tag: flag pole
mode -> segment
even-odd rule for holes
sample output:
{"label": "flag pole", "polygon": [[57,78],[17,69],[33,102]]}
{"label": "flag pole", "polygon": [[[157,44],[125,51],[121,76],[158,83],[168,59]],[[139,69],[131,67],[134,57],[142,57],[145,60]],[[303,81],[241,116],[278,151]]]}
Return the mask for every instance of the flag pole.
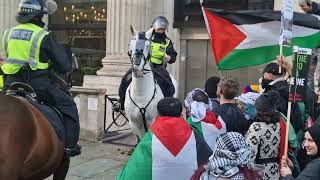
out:
{"label": "flag pole", "polygon": [[280,61],[281,59],[279,69],[279,74],[281,74],[282,61],[283,51],[283,46],[281,43],[280,48]]}
{"label": "flag pole", "polygon": [[289,137],[290,120],[291,118],[291,107],[292,103],[290,100],[288,103],[287,115],[286,130],[285,139],[285,143],[284,156],[286,160],[287,157],[288,151]]}

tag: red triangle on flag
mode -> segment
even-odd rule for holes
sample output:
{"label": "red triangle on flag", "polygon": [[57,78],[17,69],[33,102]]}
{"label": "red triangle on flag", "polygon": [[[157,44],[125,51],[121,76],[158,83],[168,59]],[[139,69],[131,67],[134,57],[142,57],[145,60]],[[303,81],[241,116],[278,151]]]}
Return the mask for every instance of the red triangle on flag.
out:
{"label": "red triangle on flag", "polygon": [[209,34],[212,48],[214,52],[215,59],[217,64],[226,56],[245,39],[248,37],[242,32],[233,24],[227,20],[218,16],[215,15],[207,10],[203,7],[204,16]]}
{"label": "red triangle on flag", "polygon": [[192,133],[192,129],[191,128],[183,118],[173,117],[162,117],[158,116],[153,123],[150,128],[152,132],[159,140],[171,153],[173,155],[176,157],[178,154],[183,148],[189,139]]}

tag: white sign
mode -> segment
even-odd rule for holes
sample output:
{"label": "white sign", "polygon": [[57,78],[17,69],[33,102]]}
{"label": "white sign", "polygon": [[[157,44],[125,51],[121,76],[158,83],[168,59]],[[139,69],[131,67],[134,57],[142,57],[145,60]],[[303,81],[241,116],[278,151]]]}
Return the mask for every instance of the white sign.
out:
{"label": "white sign", "polygon": [[93,110],[94,111],[98,110],[98,98],[90,98],[89,96],[88,101],[88,110]]}
{"label": "white sign", "polygon": [[293,0],[283,0],[283,4],[281,14],[282,12],[281,20],[280,37],[279,41],[279,45],[290,47],[291,46],[292,36],[293,15]]}

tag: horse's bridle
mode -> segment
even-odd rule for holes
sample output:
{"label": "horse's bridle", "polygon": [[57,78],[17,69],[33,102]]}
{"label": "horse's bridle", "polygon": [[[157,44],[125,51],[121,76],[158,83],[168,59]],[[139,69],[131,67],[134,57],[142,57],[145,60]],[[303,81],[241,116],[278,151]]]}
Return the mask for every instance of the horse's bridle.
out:
{"label": "horse's bridle", "polygon": [[137,55],[141,55],[144,60],[143,69],[142,68],[143,74],[146,74],[152,72],[152,66],[151,69],[146,69],[145,66],[148,60],[146,56],[145,58],[145,55],[141,52],[136,52],[132,57],[130,60],[132,64],[132,70],[134,66],[134,63],[133,58]]}
{"label": "horse's bridle", "polygon": [[[139,110],[141,114],[143,121],[144,129],[146,133],[148,130],[145,114],[146,114],[146,110],[147,108],[151,103],[155,96],[156,92],[156,82],[154,77],[154,89],[153,94],[151,98],[145,107],[139,107],[133,99],[131,95],[131,90],[129,87],[129,97],[131,101]],[[132,68],[133,70],[134,62],[133,60],[136,55],[141,55],[144,59],[143,70],[142,68],[143,74],[152,73],[153,73],[153,69],[150,65],[151,69],[146,69],[145,66],[148,60],[146,56],[144,55],[142,51],[137,51],[131,58]]]}

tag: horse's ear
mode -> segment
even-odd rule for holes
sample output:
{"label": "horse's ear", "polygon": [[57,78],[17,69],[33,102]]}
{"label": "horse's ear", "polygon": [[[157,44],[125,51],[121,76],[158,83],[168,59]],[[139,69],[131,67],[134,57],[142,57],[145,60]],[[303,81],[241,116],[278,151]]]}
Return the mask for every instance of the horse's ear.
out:
{"label": "horse's ear", "polygon": [[153,27],[151,28],[147,31],[146,31],[145,35],[146,39],[150,39],[152,35],[154,28]]}
{"label": "horse's ear", "polygon": [[134,29],[132,25],[130,25],[130,31],[133,36],[137,35],[138,33],[138,31]]}

